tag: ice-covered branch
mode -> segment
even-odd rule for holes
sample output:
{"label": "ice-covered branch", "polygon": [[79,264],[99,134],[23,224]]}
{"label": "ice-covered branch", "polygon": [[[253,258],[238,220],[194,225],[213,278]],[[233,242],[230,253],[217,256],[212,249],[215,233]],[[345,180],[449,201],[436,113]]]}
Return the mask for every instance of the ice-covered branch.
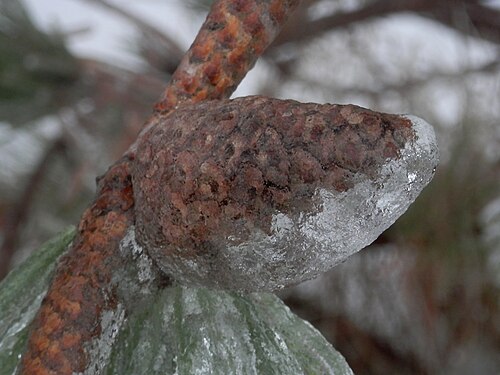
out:
{"label": "ice-covered branch", "polygon": [[382,114],[355,106],[308,104],[256,96],[227,101],[211,101],[196,105],[185,105],[168,115],[157,117],[140,140],[132,170],[136,208],[136,226],[139,240],[165,272],[184,284],[253,291],[278,289],[317,276],[372,242],[404,212],[431,179],[438,161],[437,147],[432,127],[417,117]]}

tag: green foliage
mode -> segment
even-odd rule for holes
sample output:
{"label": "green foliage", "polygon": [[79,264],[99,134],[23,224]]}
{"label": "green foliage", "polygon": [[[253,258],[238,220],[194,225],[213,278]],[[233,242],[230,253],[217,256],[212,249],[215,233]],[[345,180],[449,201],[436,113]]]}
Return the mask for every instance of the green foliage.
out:
{"label": "green foliage", "polygon": [[312,326],[295,315],[275,295],[264,293],[255,293],[247,295],[207,289],[174,287],[165,289],[144,310],[131,315],[118,336],[106,374],[283,374],[353,374],[344,359]]}
{"label": "green foliage", "polygon": [[[187,374],[325,374],[348,375],[352,373],[344,359],[310,324],[297,317],[275,295],[264,293],[243,294],[199,288],[170,287],[158,289],[141,290],[141,302],[134,299],[128,308],[126,319],[121,304],[110,316],[107,324],[104,317],[101,323],[103,335],[91,349],[92,356],[97,359],[91,364],[102,373],[126,375],[146,374],[150,375]],[[13,375],[27,339],[27,329],[37,310],[48,286],[57,258],[64,252],[76,232],[71,228],[46,244],[0,284],[0,375]],[[137,285],[126,286],[131,281],[123,278],[123,291],[131,292]]]}
{"label": "green foliage", "polygon": [[14,124],[21,124],[51,112],[67,99],[63,92],[77,80],[77,66],[76,61],[66,48],[62,36],[55,34],[47,34],[39,30],[33,23],[20,1],[12,0],[0,0],[0,120],[8,121]]}
{"label": "green foliage", "polygon": [[75,230],[72,226],[45,244],[24,263],[6,277],[0,284],[0,375],[12,375],[25,345],[28,326],[37,311],[48,286],[57,260],[74,237]]}

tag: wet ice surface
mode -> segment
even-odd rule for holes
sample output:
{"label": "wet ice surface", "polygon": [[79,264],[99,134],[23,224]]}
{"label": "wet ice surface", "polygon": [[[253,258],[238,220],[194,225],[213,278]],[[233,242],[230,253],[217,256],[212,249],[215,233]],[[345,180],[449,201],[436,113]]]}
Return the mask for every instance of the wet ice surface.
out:
{"label": "wet ice surface", "polygon": [[[152,261],[135,239],[135,229],[130,227],[120,243],[120,253],[126,260],[122,269],[117,269],[113,276],[113,280],[120,302],[112,309],[103,311],[100,316],[100,335],[93,339],[86,347],[89,360],[86,370],[82,373],[75,373],[75,375],[96,375],[103,374],[110,361],[110,357],[123,326],[128,322],[128,315],[135,310],[137,306],[147,306],[152,304],[157,291],[155,281],[158,275],[155,270]],[[140,330],[140,326],[135,328]]]}
{"label": "wet ice surface", "polygon": [[416,137],[405,145],[398,160],[388,160],[379,171],[378,176],[373,180],[362,174],[357,175],[354,187],[344,192],[331,191],[321,188],[316,191],[312,199],[315,210],[293,214],[277,212],[273,215],[271,234],[255,230],[249,239],[246,234],[239,238],[237,234],[222,240],[217,245],[218,252],[205,262],[199,259],[192,261],[180,258],[172,263],[173,273],[178,281],[187,285],[200,285],[248,291],[275,290],[313,278],[334,266],[371,243],[403,214],[432,178],[439,159],[435,135],[432,127],[423,120],[414,116],[405,116],[412,122]]}
{"label": "wet ice surface", "polygon": [[[115,281],[121,299],[116,308],[103,311],[99,323],[102,334],[87,346],[89,365],[83,374],[157,375],[228,374],[283,374],[292,375],[315,374],[353,375],[344,359],[311,325],[294,315],[276,296],[265,293],[242,294],[201,288],[169,287],[156,283],[161,277],[142,247],[136,244],[133,227],[120,243],[120,253],[130,261],[121,268],[116,270]],[[65,250],[61,249],[48,255],[47,249],[42,249],[29,260],[30,266],[18,271],[17,280],[8,280],[0,290],[0,331],[6,335],[0,335],[0,375],[14,375],[26,340],[27,328],[46,290],[57,256]]]}
{"label": "wet ice surface", "polygon": [[107,373],[128,374],[173,374],[177,375],[208,374],[285,374],[289,375],[318,374],[347,375],[352,373],[344,359],[311,325],[296,316],[275,296],[263,293],[259,294],[241,295],[237,293],[199,288],[171,287],[163,290],[144,308],[133,311],[120,333],[106,369]]}
{"label": "wet ice surface", "polygon": [[125,319],[125,311],[123,306],[120,304],[113,310],[104,311],[101,315],[101,319],[100,323],[101,327],[101,334],[96,339],[92,341],[87,349],[89,363],[86,370],[82,373],[74,373],[74,375],[98,375],[102,374],[107,365],[115,342],[121,327]]}
{"label": "wet ice surface", "polygon": [[[246,294],[201,288],[173,287],[161,287],[157,282],[161,276],[145,251],[135,240],[133,226],[120,243],[121,254],[130,260],[125,267],[117,272],[116,281],[124,304],[112,312],[105,312],[101,320],[102,334],[94,343],[90,351],[92,363],[84,374],[88,375],[101,373],[129,375],[136,374],[164,375],[221,374],[273,374],[302,375],[306,373],[342,375],[353,375],[344,359],[311,325],[296,316],[274,295],[263,293]],[[122,316],[123,306],[126,310],[126,317]]]}
{"label": "wet ice surface", "polygon": [[66,248],[73,237],[75,231],[70,228],[47,242],[24,263],[6,277],[0,284],[0,375],[16,375],[18,364],[25,347],[30,325],[46,293],[57,259]]}
{"label": "wet ice surface", "polygon": [[[149,285],[153,282],[157,275],[151,259],[144,250],[144,248],[137,243],[135,235],[135,229],[133,225],[127,231],[120,244],[120,249],[121,255],[129,259],[130,269],[125,279],[131,279],[130,282],[142,288],[142,293],[148,293],[149,289]],[[116,282],[122,283],[122,279]]]}
{"label": "wet ice surface", "polygon": [[[21,354],[22,350],[19,350],[19,341],[23,340],[27,337],[29,326],[38,310],[43,299],[46,293],[45,289],[43,292],[37,295],[31,295],[32,301],[29,305],[21,307],[22,312],[11,318],[12,322],[8,329],[0,338],[0,365],[3,357],[6,360],[15,356],[19,361],[21,358]],[[17,372],[17,366],[12,369],[11,375],[15,375]],[[4,321],[0,320],[0,326],[4,325]],[[28,298],[24,297],[24,301]]]}

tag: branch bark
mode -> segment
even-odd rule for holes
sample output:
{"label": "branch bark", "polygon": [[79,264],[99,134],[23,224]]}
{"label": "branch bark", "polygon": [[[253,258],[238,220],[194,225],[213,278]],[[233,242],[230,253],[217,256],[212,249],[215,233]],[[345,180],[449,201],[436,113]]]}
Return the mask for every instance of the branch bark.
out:
{"label": "branch bark", "polygon": [[254,65],[257,59],[275,38],[285,23],[289,15],[299,5],[299,0],[284,0],[258,1],[241,0],[237,1],[216,1],[193,44],[182,60],[171,81],[160,100],[155,107],[156,111],[165,113],[182,103],[227,98],[231,95],[247,73]]}
{"label": "branch bark", "polygon": [[[286,28],[281,36],[276,39],[274,46],[278,46],[287,43],[307,40],[339,28],[343,28],[366,20],[378,18],[401,12],[415,12],[425,17],[433,19],[469,36],[480,37],[500,44],[500,11],[480,4],[478,0],[458,0],[454,1],[440,0],[377,0],[361,8],[353,11],[336,13],[304,24],[299,28]],[[466,22],[457,22],[461,20]],[[462,16],[458,17],[461,12]]]}
{"label": "branch bark", "polygon": [[332,30],[349,26],[372,18],[376,18],[398,12],[409,11],[422,11],[431,9],[434,5],[435,1],[425,0],[408,0],[404,1],[396,0],[377,0],[359,9],[353,11],[336,13],[307,23],[299,28],[289,29],[285,29],[281,37],[277,38],[274,44],[276,46],[291,42],[302,41],[323,35],[323,34]]}
{"label": "branch bark", "polygon": [[[27,349],[22,359],[20,374],[68,374],[84,372],[90,362],[88,347],[101,333],[100,319],[103,313],[115,309],[120,302],[113,283],[113,274],[124,266],[124,260],[119,253],[120,241],[135,221],[133,188],[130,173],[134,155],[133,150],[112,166],[98,181],[96,198],[82,216],[74,242],[58,265],[54,279],[34,320],[28,341]],[[161,100],[156,107],[157,111],[165,112],[184,102],[192,102],[229,97],[238,84],[276,35],[299,0],[240,0],[236,1],[218,0],[213,5],[209,15],[198,36],[180,65]]]}

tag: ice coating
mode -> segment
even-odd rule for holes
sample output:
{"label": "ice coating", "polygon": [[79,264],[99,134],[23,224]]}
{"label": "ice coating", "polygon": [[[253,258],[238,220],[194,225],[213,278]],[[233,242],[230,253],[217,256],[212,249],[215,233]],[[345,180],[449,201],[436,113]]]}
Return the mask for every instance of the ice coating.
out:
{"label": "ice coating", "polygon": [[312,278],[334,266],[372,242],[404,212],[431,179],[438,161],[437,147],[432,127],[417,117],[382,114],[354,106],[308,104],[258,97],[250,97],[180,109],[151,127],[138,147],[136,169],[132,172],[137,211],[137,239],[166,273],[173,276],[179,283],[249,291],[278,289]]}
{"label": "ice coating", "polygon": [[120,332],[108,365],[103,373],[110,374],[186,375],[199,374],[278,374],[297,375],[312,374],[353,375],[346,361],[316,329],[293,314],[276,295],[264,293],[245,294],[204,288],[171,287],[161,289],[158,296],[144,304],[139,312],[133,311]]}
{"label": "ice coating", "polygon": [[257,289],[279,289],[314,277],[343,261],[348,257],[370,244],[402,215],[432,178],[438,161],[438,156],[434,132],[431,126],[418,117],[406,116],[412,121],[416,135],[415,141],[409,142],[403,150],[401,159],[388,161],[382,168],[378,177],[374,181],[361,175],[354,187],[344,192],[331,191],[321,188],[316,191],[313,197],[316,211],[291,215],[278,212],[273,216],[272,234],[257,233],[246,242],[233,246],[221,247],[221,259],[225,260],[219,272],[226,268],[242,270],[241,288],[246,289],[245,284]]}
{"label": "ice coating", "polygon": [[125,318],[125,311],[122,305],[118,305],[115,310],[107,310],[102,313],[100,325],[101,325],[101,334],[91,342],[87,349],[89,362],[85,371],[81,373],[74,373],[74,375],[97,375],[102,374],[108,362],[115,342]]}
{"label": "ice coating", "polygon": [[101,313],[99,320],[100,327],[99,332],[86,346],[89,361],[84,372],[74,375],[98,375],[106,372],[106,367],[111,360],[114,348],[119,340],[120,334],[131,317],[127,316],[133,311],[141,310],[145,306],[151,305],[158,288],[157,280],[159,276],[150,258],[136,241],[134,226],[130,226],[122,239],[119,246],[120,254],[125,260],[122,267],[115,270],[112,282],[121,302],[112,309],[106,310]]}
{"label": "ice coating", "polygon": [[[161,276],[141,247],[135,240],[132,226],[120,243],[120,254],[127,259],[122,268],[117,268],[116,280],[120,289],[121,301],[114,309],[106,309],[95,323],[101,330],[86,346],[88,362],[84,370],[67,372],[74,375],[111,374],[130,375],[142,374],[155,375],[176,374],[181,375],[204,374],[288,374],[293,375],[316,374],[353,375],[346,361],[316,329],[292,313],[277,296],[265,293],[246,294],[202,288],[170,287],[155,282]],[[41,248],[17,271],[0,284],[0,375],[14,375],[20,373],[16,370],[26,344],[28,327],[45,293],[57,258],[65,250],[65,246],[73,236],[74,230],[57,239],[60,249]],[[48,370],[48,373],[62,373]]]}

